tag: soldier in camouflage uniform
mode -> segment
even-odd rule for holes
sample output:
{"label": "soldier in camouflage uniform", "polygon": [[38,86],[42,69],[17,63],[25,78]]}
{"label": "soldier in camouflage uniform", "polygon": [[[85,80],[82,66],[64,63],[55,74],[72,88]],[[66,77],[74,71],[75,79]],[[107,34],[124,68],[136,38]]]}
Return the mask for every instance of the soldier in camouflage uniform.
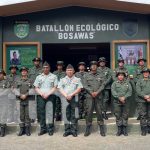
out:
{"label": "soldier in camouflage uniform", "polygon": [[[80,94],[79,92],[79,119],[83,119],[85,116],[85,108],[86,110],[85,106],[86,92],[82,87]],[[81,79],[82,84],[83,84],[84,78],[84,76],[88,73],[84,70],[86,70],[86,66],[85,62],[79,62],[78,65],[79,72],[76,72],[75,75],[76,77]]]}
{"label": "soldier in camouflage uniform", "polygon": [[21,136],[25,134],[28,136],[30,136],[31,135],[30,130],[30,126],[29,109],[29,100],[31,100],[32,99],[30,95],[30,90],[32,87],[32,80],[28,78],[28,68],[24,67],[23,66],[20,70],[21,74],[21,76],[17,81],[15,87],[18,91],[17,93],[16,91],[17,98],[19,99],[20,103],[20,121],[21,121],[19,125],[20,126],[20,130],[18,136]]}
{"label": "soldier in camouflage uniform", "polygon": [[126,75],[126,72],[122,71],[119,71],[116,76],[117,78],[117,80],[112,83],[111,89],[112,95],[114,99],[113,104],[114,102],[114,113],[116,117],[116,123],[118,128],[118,132],[117,132],[116,136],[121,136],[119,135],[124,134],[124,136],[128,136],[127,127],[128,123],[129,109],[129,98],[132,94],[132,89],[131,85],[128,80],[125,79]]}
{"label": "soldier in camouflage uniform", "polygon": [[58,88],[63,97],[62,98],[62,102],[63,118],[65,126],[65,134],[64,132],[63,136],[66,137],[70,135],[74,135],[72,136],[77,137],[77,125],[78,121],[76,111],[78,108],[76,104],[77,102],[78,104],[78,95],[81,90],[81,88],[83,88],[80,78],[78,78],[74,76],[74,71],[75,73],[73,66],[69,64],[66,69],[66,77],[65,77],[61,79],[58,85]]}
{"label": "soldier in camouflage uniform", "polygon": [[[12,90],[11,90],[9,94],[8,93],[9,105],[8,118],[8,122],[18,121],[16,120],[17,118],[16,114],[17,116],[16,101],[16,97]],[[15,84],[15,82],[19,79],[19,75],[17,75],[17,73],[18,67],[16,65],[12,65],[11,67],[10,65],[9,71],[10,69],[10,74],[6,77],[9,82],[12,89],[14,88]]]}
{"label": "soldier in camouflage uniform", "polygon": [[[145,63],[146,63],[146,59],[142,58],[139,58],[137,62],[138,64],[137,68],[135,69],[133,77],[135,85],[139,79],[143,78],[143,73],[142,75],[141,71],[146,68]],[[138,102],[137,105],[137,109],[138,115],[137,120],[140,120],[140,114],[139,116],[140,106]],[[137,95],[136,94],[136,99],[138,99]]]}
{"label": "soldier in camouflage uniform", "polygon": [[[59,92],[57,90],[56,93],[56,114],[55,118],[56,116],[56,121],[61,121],[62,116],[61,111],[61,97]],[[63,61],[57,61],[57,65],[55,66],[57,66],[57,70],[52,73],[56,75],[58,79],[58,84],[60,80],[60,79],[64,78],[66,75],[67,74],[63,71],[64,63]]]}
{"label": "soldier in camouflage uniform", "polygon": [[[42,73],[42,69],[41,60],[42,62],[41,58],[37,57],[36,57],[32,60],[34,65],[33,67],[29,69],[29,73],[28,73],[29,75],[30,80],[31,78],[32,84],[33,84],[37,76],[41,74]],[[29,108],[33,108],[28,110],[32,111],[30,112],[29,113],[30,116],[31,122],[34,122],[37,117],[39,123],[40,120],[39,115],[39,111],[37,98],[36,94],[33,98],[33,100],[30,100],[29,103]]]}
{"label": "soldier in camouflage uniform", "polygon": [[111,86],[112,76],[111,78],[112,73],[110,68],[106,67],[106,62],[107,62],[105,58],[106,57],[100,57],[98,62],[99,64],[98,71],[103,77],[104,75],[105,81],[105,88],[103,92],[103,109],[104,113],[103,116],[105,120],[108,120],[108,117],[106,113],[108,108],[108,103],[110,96],[110,86],[111,88],[110,84]]}
{"label": "soldier in camouflage uniform", "polygon": [[117,72],[122,71],[126,73],[126,80],[128,77],[128,71],[126,67],[124,65],[124,60],[122,59],[118,59],[118,67],[114,69],[113,73],[112,74],[112,78],[114,82],[115,80],[116,82],[117,78],[116,76]]}
{"label": "soldier in camouflage uniform", "polygon": [[9,80],[6,80],[4,76],[6,75],[4,71],[5,70],[0,69],[0,136],[3,137],[5,136],[6,132],[5,133],[6,127],[7,118],[8,108],[8,96],[10,85],[8,81]]}
{"label": "soldier in camouflage uniform", "polygon": [[97,120],[100,130],[100,132],[101,136],[105,136],[104,123],[102,112],[102,93],[104,89],[105,85],[104,86],[104,81],[103,77],[97,70],[97,62],[95,61],[91,61],[90,63],[90,67],[91,71],[86,75],[85,74],[84,81],[84,89],[85,89],[87,93],[86,98],[86,107],[87,111],[86,120],[86,130],[84,136],[89,136],[91,133],[92,118],[94,109],[95,109],[97,116]]}
{"label": "soldier in camouflage uniform", "polygon": [[147,132],[147,128],[148,129],[148,133],[150,133],[150,70],[147,68],[146,68],[141,71],[142,75],[143,73],[143,78],[139,79],[138,80],[136,86],[137,96],[138,96],[137,100],[138,104],[140,107],[139,113],[140,115],[140,120],[141,130],[141,134],[142,136],[146,136]]}

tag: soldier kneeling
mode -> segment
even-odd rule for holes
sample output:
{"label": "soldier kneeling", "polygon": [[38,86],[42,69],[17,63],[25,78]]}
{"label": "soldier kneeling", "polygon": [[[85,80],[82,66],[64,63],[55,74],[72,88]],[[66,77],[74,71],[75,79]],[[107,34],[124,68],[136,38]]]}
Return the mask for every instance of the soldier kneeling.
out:
{"label": "soldier kneeling", "polygon": [[29,91],[32,86],[31,85],[31,81],[28,77],[28,68],[24,67],[23,66],[20,70],[21,74],[21,76],[16,83],[15,88],[19,89],[18,90],[18,93],[16,94],[18,98],[20,101],[20,119],[21,123],[19,124],[20,126],[20,133],[19,131],[18,136],[21,136],[25,134],[28,136],[32,135],[31,134],[30,132],[30,128],[31,124],[30,126],[29,110],[29,101],[30,97],[29,95]]}
{"label": "soldier kneeling", "polygon": [[139,111],[140,117],[141,133],[142,136],[146,136],[147,132],[147,127],[148,129],[148,133],[150,133],[150,88],[149,90],[150,86],[150,70],[146,68],[141,71],[141,72],[143,75],[143,79],[140,79],[137,81],[136,88],[138,98],[137,101],[140,109]]}
{"label": "soldier kneeling", "polygon": [[116,135],[116,136],[120,136],[121,134],[125,134],[123,135],[128,136],[127,127],[128,120],[129,108],[129,98],[132,94],[132,88],[129,82],[125,79],[126,75],[126,73],[122,71],[121,71],[116,74],[117,80],[112,84],[111,91],[114,98],[114,112],[116,119],[116,123],[118,127],[118,131]]}

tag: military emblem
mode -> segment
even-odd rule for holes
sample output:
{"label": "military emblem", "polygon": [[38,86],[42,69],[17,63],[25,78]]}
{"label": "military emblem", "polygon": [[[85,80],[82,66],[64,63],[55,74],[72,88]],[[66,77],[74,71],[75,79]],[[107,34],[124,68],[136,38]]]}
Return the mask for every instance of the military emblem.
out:
{"label": "military emblem", "polygon": [[137,20],[125,20],[123,23],[123,33],[126,35],[131,37],[136,35],[138,31],[138,24]]}
{"label": "military emblem", "polygon": [[14,32],[17,37],[21,39],[22,39],[28,36],[29,32],[29,26],[28,22],[19,22],[21,23],[17,22],[16,22],[14,26]]}

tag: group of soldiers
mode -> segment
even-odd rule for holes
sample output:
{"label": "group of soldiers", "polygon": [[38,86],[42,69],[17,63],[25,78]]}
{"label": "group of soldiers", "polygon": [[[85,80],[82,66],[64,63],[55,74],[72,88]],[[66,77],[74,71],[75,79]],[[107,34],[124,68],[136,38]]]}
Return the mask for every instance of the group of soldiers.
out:
{"label": "group of soldiers", "polygon": [[[5,136],[6,126],[7,122],[6,117],[9,113],[13,114],[15,109],[11,109],[15,107],[16,101],[19,102],[19,123],[20,129],[18,136],[26,135],[31,136],[31,124],[37,119],[40,125],[40,129],[39,136],[48,133],[51,137],[54,133],[54,120],[59,121],[63,120],[65,131],[63,135],[65,137],[71,135],[77,138],[78,134],[78,120],[84,118],[86,122],[86,127],[84,136],[89,136],[91,133],[92,120],[94,110],[96,113],[98,126],[99,126],[101,136],[106,136],[106,131],[104,121],[108,119],[108,115],[107,114],[109,101],[111,98],[114,109],[114,114],[116,118],[116,123],[118,130],[116,135],[119,136],[122,134],[128,137],[128,131],[127,129],[130,106],[130,102],[133,92],[136,93],[137,108],[141,127],[141,135],[145,136],[147,132],[150,133],[150,77],[149,79],[150,71],[145,65],[146,60],[143,58],[139,58],[137,62],[138,66],[133,76],[129,75],[127,68],[124,65],[124,59],[118,59],[118,67],[112,71],[110,68],[106,67],[107,62],[104,57],[100,57],[98,61],[90,61],[90,70],[86,72],[86,66],[85,62],[78,62],[78,72],[75,73],[74,67],[69,63],[64,72],[64,61],[57,61],[57,70],[51,73],[50,69],[51,69],[50,65],[46,62],[41,65],[41,58],[34,58],[33,61],[34,66],[29,69],[25,67],[21,67],[20,69],[15,65],[10,66],[10,73],[8,76],[1,68],[0,73],[0,103],[1,107],[0,118],[0,133],[1,137]],[[7,106],[6,101],[9,101],[10,108]],[[19,69],[20,75],[16,74]],[[136,90],[132,90],[134,86]]]}

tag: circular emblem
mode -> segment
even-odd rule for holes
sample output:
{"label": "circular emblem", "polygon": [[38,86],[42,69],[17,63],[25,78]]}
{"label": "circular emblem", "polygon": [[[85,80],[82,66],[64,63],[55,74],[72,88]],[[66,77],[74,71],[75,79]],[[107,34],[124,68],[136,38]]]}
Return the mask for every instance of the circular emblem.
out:
{"label": "circular emblem", "polygon": [[29,24],[25,23],[26,24],[15,24],[14,27],[14,32],[17,37],[22,39],[28,36],[29,32]]}

